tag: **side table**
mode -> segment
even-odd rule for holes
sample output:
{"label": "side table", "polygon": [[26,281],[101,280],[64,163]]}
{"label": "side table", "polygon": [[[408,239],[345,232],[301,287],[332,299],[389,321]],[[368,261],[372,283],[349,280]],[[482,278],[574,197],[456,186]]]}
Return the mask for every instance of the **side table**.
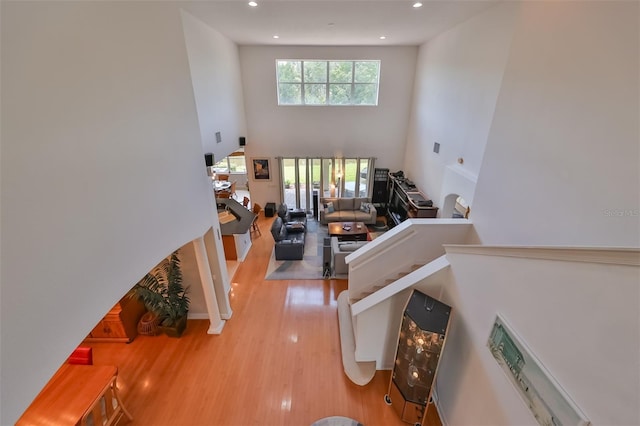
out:
{"label": "side table", "polygon": [[275,214],[276,210],[276,206],[274,202],[267,202],[264,209],[265,213],[265,217],[273,217]]}

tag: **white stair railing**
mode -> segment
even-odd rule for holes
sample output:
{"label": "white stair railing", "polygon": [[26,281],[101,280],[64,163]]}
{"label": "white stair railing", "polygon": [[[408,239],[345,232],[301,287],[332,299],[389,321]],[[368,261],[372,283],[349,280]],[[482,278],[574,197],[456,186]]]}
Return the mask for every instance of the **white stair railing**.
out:
{"label": "white stair railing", "polygon": [[418,266],[424,265],[444,254],[443,244],[466,244],[472,225],[471,221],[464,219],[410,219],[405,221],[385,234],[346,257],[345,261],[349,267],[349,298],[352,303],[357,301],[396,280],[401,276],[409,273]]}

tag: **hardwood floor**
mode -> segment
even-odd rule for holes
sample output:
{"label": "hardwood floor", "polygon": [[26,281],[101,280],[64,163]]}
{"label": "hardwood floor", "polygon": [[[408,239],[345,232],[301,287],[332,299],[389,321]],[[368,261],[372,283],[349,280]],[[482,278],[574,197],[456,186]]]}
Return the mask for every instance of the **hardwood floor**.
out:
{"label": "hardwood floor", "polygon": [[329,416],[344,416],[353,418],[366,425],[406,425],[383,399],[388,387],[390,371],[379,371],[372,382],[363,387],[354,384],[343,374],[337,318],[336,297],[348,286],[345,280],[263,281],[273,244],[269,229],[273,219],[261,216],[259,221],[263,235],[255,238],[247,260],[240,264],[232,281],[231,300],[233,316],[226,324],[221,335],[207,335],[208,321],[190,320],[185,334],[180,338],[138,336],[131,344],[111,343],[92,343],[95,364],[110,364],[119,366],[119,385],[125,406],[133,416],[133,421],[121,420],[121,425],[308,425],[321,418]]}

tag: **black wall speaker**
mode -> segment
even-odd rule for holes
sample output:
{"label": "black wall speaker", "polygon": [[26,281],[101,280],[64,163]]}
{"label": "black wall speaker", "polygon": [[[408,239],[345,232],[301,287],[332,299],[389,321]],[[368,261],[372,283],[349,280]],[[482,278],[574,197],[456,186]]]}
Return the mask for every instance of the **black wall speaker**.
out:
{"label": "black wall speaker", "polygon": [[239,137],[239,145],[241,146],[245,146],[246,144],[246,138],[244,137]]}
{"label": "black wall speaker", "polygon": [[213,153],[205,153],[205,158],[206,166],[209,167],[213,166],[214,164],[213,157]]}

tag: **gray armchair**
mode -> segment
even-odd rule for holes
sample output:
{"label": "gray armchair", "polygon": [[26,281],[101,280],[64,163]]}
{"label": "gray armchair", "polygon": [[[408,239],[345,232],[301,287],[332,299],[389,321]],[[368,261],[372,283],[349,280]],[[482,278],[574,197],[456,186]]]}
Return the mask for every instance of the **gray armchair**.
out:
{"label": "gray armchair", "polygon": [[344,260],[347,256],[368,243],[368,241],[356,241],[340,242],[338,237],[331,237],[332,269],[334,275],[341,275],[348,274],[348,266]]}

